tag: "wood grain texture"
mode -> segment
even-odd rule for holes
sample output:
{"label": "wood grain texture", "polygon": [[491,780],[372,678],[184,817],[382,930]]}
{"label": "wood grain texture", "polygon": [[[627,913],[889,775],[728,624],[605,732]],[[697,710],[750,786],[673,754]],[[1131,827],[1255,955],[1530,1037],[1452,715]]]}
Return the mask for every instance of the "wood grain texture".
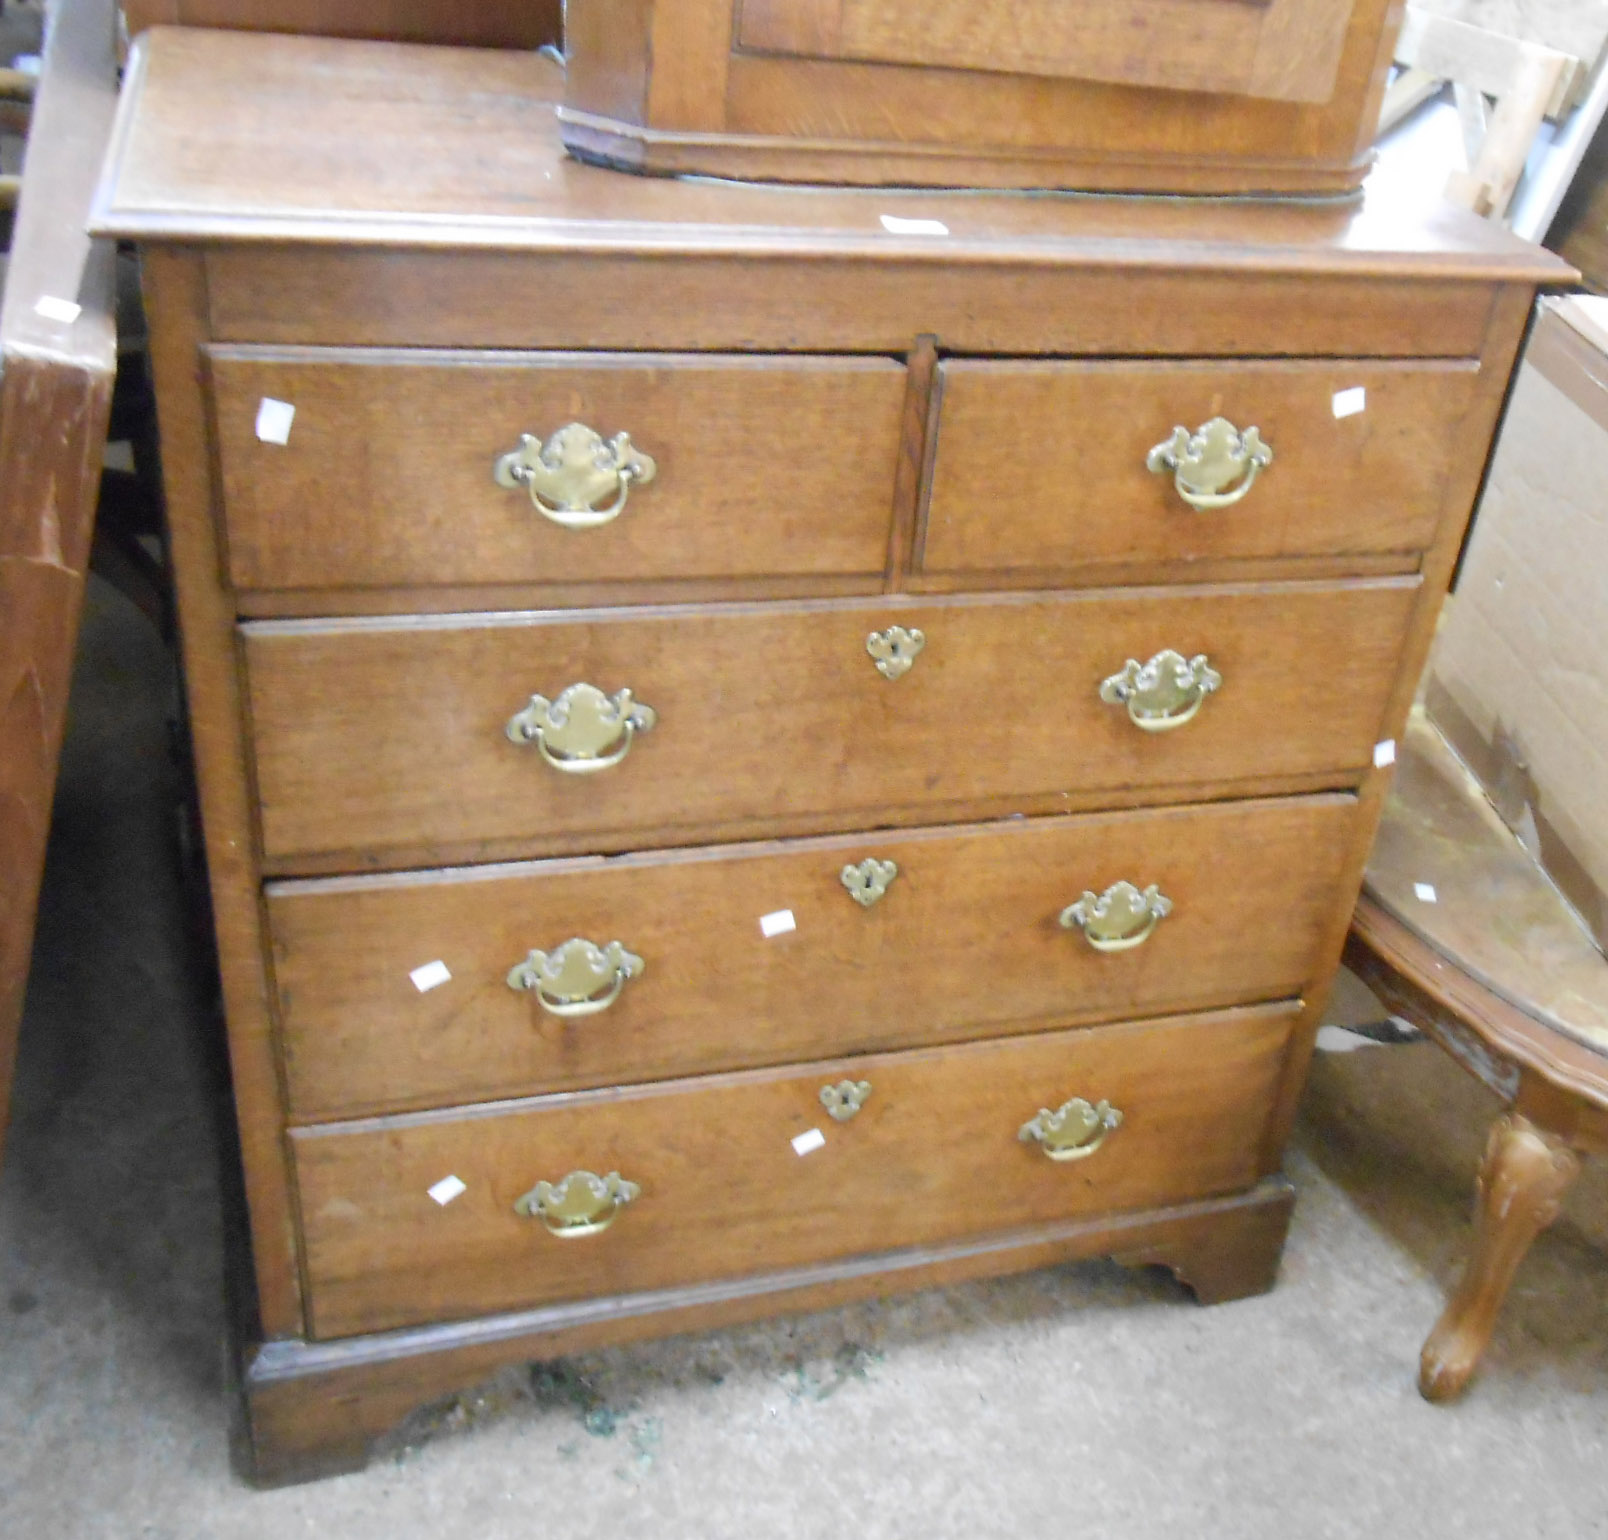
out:
{"label": "wood grain texture", "polygon": [[[1478,397],[1476,361],[1390,364],[1358,358],[1321,361],[1069,363],[949,361],[940,368],[942,405],[922,568],[931,571],[972,572],[1152,560],[1415,551],[1428,545],[1438,524],[1442,487],[1453,458],[1468,452],[1463,422]],[[1241,503],[1215,512],[1197,513],[1178,495],[1171,475],[1149,472],[1145,456],[1180,425],[1194,431],[1218,415],[1259,432],[1274,456]],[[1337,392],[1364,389],[1365,410],[1336,417]]]}
{"label": "wood grain texture", "polygon": [[[1359,182],[1390,59],[1389,40],[1400,13],[1385,0],[1273,0],[1266,4],[1223,4],[1216,0],[1119,0],[985,7],[882,0],[824,0],[790,7],[763,0],[743,10],[740,47],[733,48],[730,6],[719,0],[679,6],[645,0],[572,0],[570,54],[583,64],[566,96],[565,136],[576,153],[638,168],[799,180],[963,186],[1119,187],[1153,192],[1330,191]],[[701,73],[710,88],[694,100],[659,85],[665,60],[680,79]],[[653,30],[651,55],[635,41],[644,24]]]}
{"label": "wood grain texture", "polygon": [[[1309,977],[1318,935],[1333,907],[1332,876],[1348,843],[1353,799],[1333,796],[879,834],[627,858],[465,869],[445,874],[274,884],[267,895],[292,1119],[316,1120],[690,1074],[1294,995]],[[622,941],[646,966],[602,1015],[564,1022],[506,984],[507,971],[534,947],[551,949],[572,936]],[[1066,904],[1122,880],[1158,885],[1174,907],[1149,940],[1131,953],[1101,954],[1056,921]],[[839,880],[844,866],[871,856],[896,862],[899,874],[874,908],[857,905]],[[408,975],[433,958],[447,964],[451,980],[421,994]],[[796,917],[797,932],[767,940],[757,918],[785,907]]]}
{"label": "wood grain texture", "polygon": [[302,1327],[294,1203],[283,1136],[284,1106],[273,1038],[249,776],[230,598],[218,583],[222,568],[213,503],[199,351],[205,307],[203,270],[196,253],[154,249],[143,256],[142,272],[150,331],[150,358],[159,404],[169,541],[178,604],[180,637],[223,995],[229,1034],[229,1056],[250,1217],[251,1243],[261,1331],[267,1337],[295,1335]]}
{"label": "wood grain texture", "polygon": [[1236,1195],[1124,1214],[1095,1216],[898,1252],[882,1252],[780,1272],[579,1302],[329,1343],[273,1342],[249,1350],[242,1378],[252,1478],[260,1485],[279,1485],[363,1467],[370,1441],[428,1398],[473,1384],[503,1366],[566,1356],[667,1333],[705,1330],[783,1313],[827,1309],[862,1299],[1108,1254],[1170,1267],[1207,1302],[1258,1292],[1271,1284],[1288,1224],[1294,1191],[1279,1177]]}
{"label": "wood grain texture", "polygon": [[[715,821],[766,817],[780,833],[796,818],[822,813],[858,825],[890,806],[1116,788],[1359,768],[1367,763],[1418,584],[1409,578],[1349,584],[1042,594],[936,600],[826,601],[804,605],[252,624],[243,629],[264,853],[273,858],[346,851],[361,866],[412,864],[422,850],[517,838],[538,855],[556,835],[585,830],[600,851],[688,841]],[[563,775],[505,737],[505,723],[538,691],[550,698],[580,680],[610,693],[627,686],[660,717],[620,765],[596,775]],[[1165,648],[1208,655],[1226,683],[1183,730],[1146,734],[1097,696],[1102,679]],[[925,632],[926,648],[903,679],[884,680],[865,650],[869,633],[896,624]]]}
{"label": "wood grain texture", "polygon": [[[1409,203],[1380,185],[1359,199],[1330,202],[1122,199],[935,192],[907,195],[849,188],[810,190],[631,177],[576,163],[562,152],[552,112],[564,75],[540,56],[302,38],[159,29],[136,46],[94,222],[100,231],[129,238],[349,242],[367,248],[450,249],[460,262],[476,251],[626,252],[651,276],[664,271],[645,258],[740,253],[762,259],[831,257],[918,268],[1006,264],[1020,280],[1041,268],[1234,274],[1364,277],[1377,305],[1393,302],[1381,279],[1565,281],[1570,271],[1554,257],[1463,210]],[[591,287],[635,341],[582,339],[571,345],[641,347],[661,317],[683,303],[674,291],[621,289],[614,268],[597,269]],[[813,301],[843,278],[845,269],[819,269],[816,286],[794,292],[789,275],[761,266],[760,277],[772,276],[771,320],[821,348]],[[569,302],[488,291],[482,302],[509,311],[504,327],[551,325]],[[887,231],[883,213],[938,219],[950,232],[944,239]],[[397,318],[417,328],[458,312],[457,300],[407,306]],[[1260,351],[1308,351],[1293,305],[1282,345]],[[948,332],[932,318],[907,328],[889,351],[903,354],[921,331]],[[1220,319],[1243,327],[1256,319],[1255,288],[1247,288],[1237,315]],[[1190,325],[1189,306],[1177,304],[1148,324]],[[1130,321],[1138,318],[1145,294],[1109,301]],[[308,77],[338,76],[340,92],[309,92]],[[1432,330],[1417,351],[1469,353],[1473,347],[1434,345]],[[475,346],[468,317],[459,315],[461,333],[447,345]],[[362,154],[331,154],[331,145],[361,144]],[[1334,351],[1399,353],[1351,344]],[[1306,304],[1316,327],[1328,306]],[[974,310],[1003,309],[983,295]],[[1032,322],[1056,323],[1048,306]],[[735,272],[711,268],[718,284]]]}
{"label": "wood grain texture", "polygon": [[515,253],[413,251],[406,258],[362,247],[214,247],[206,259],[213,335],[229,342],[380,346],[712,349],[902,353],[924,332],[953,353],[1202,356],[1322,355],[1391,357],[1472,356],[1480,349],[1496,290],[1484,282],[1360,274],[1197,270],[1185,236],[1177,269],[1151,270],[1140,259],[1157,248],[1140,243],[1087,269],[1045,264],[1023,268],[988,258],[945,265],[919,261],[781,259],[714,261],[698,256],[544,255],[539,263]]}
{"label": "wood grain texture", "polygon": [[[655,1289],[1013,1228],[1100,1211],[1114,1212],[1230,1192],[1252,1184],[1256,1147],[1291,1015],[1288,1005],[1248,1011],[806,1065],[648,1087],[633,1087],[293,1133],[316,1336],[324,1339],[561,1300]],[[556,1180],[575,1168],[620,1172],[643,1189],[604,1234],[562,1241],[514,1212],[513,1202],[538,1179]],[[1074,1163],[1051,1162],[1017,1130],[1039,1110],[1078,1095],[1109,1099],[1125,1116],[1097,1153]],[[872,1082],[871,1098],[851,1122],[832,1126],[825,1147],[801,1159],[789,1141],[826,1120],[817,1091],[847,1076]],[[440,1206],[425,1191],[449,1171],[468,1184],[460,1198]]]}
{"label": "wood grain texture", "polygon": [[1326,101],[1334,85],[1352,0],[1128,0],[1023,0],[1008,6],[978,6],[958,0],[918,3],[907,0],[744,0],[739,41],[745,50],[883,63],[1059,77],[1208,93],[1315,102]]}
{"label": "wood grain texture", "polygon": [[[1566,277],[1562,266],[1470,218],[1383,200],[1307,205],[765,188],[620,177],[563,159],[555,126],[557,71],[517,55],[156,31],[138,51],[96,227],[143,238],[168,308],[160,367],[198,722],[246,1156],[269,1332],[295,1333],[298,1254],[275,1220],[301,1212],[318,1240],[319,1332],[423,1323],[325,1344],[270,1342],[251,1364],[250,1405],[268,1470],[356,1459],[369,1432],[452,1378],[529,1356],[1096,1251],[1167,1262],[1215,1298],[1267,1285],[1288,1216],[1288,1190],[1251,1182],[1276,1167],[1383,786],[1369,750],[1401,723],[1478,478],[1532,284]],[[216,536],[225,498],[211,479],[196,368],[200,341],[222,350],[369,347],[760,354],[916,361],[899,398],[893,521],[866,572],[468,584],[228,589]],[[340,908],[333,934],[310,919],[275,966],[288,1042],[310,998],[323,1013],[296,1053],[401,1054],[389,995],[365,1045],[361,980],[319,1003],[323,973],[380,965],[415,1015],[454,1003],[406,981],[440,894],[477,946],[503,922],[477,902],[516,888],[611,921],[652,886],[648,923],[689,938],[717,1000],[761,998],[766,1021],[802,1023],[799,1005],[886,969],[944,1009],[989,1009],[966,965],[988,960],[987,911],[1010,912],[993,850],[1062,838],[1126,857],[1120,830],[1251,816],[1244,806],[1116,812],[1124,807],[1362,789],[1331,842],[1288,834],[1298,887],[1332,859],[1338,895],[1276,985],[1246,981],[1295,936],[1254,943],[1197,933],[1199,965],[1155,972],[1156,1001],[1211,978],[1288,1003],[1129,1029],[1081,1025],[1108,1009],[1091,989],[1086,1017],[1042,1011],[1025,1037],[893,1050],[900,1008],[818,1020],[784,1063],[616,1085],[602,1037],[596,1077],[510,1079],[402,1092],[421,1101],[568,1085],[535,1101],[445,1108],[291,1134],[311,1187],[291,1181],[264,971],[260,878],[553,854],[636,853],[487,871],[273,884],[269,903]],[[1412,545],[1344,549],[1388,524],[1378,491],[1359,491],[1337,549],[1207,553],[1188,564],[1135,556],[923,573],[908,567],[933,419],[917,376],[963,356],[1248,362],[1251,376],[1284,360],[1420,361],[1473,391],[1434,503],[1400,499]],[[1152,1117],[1169,1130],[1109,1192],[1073,1189],[1068,1209],[1006,1182],[980,1215],[976,1161],[955,1140],[1042,1054],[1069,1070],[1120,1039],[1136,1111],[1100,1155],[1058,1173],[1092,1181]],[[918,72],[844,63],[836,96],[808,66],[727,54],[724,90],[665,58],[669,9],[629,0],[605,61],[570,77],[646,111],[652,58],[662,103],[848,125],[919,104]],[[700,1176],[673,1201],[742,1219],[709,1246],[654,1239],[647,1192],[591,1250],[566,1241],[553,1271],[507,1205],[541,1174],[522,1167],[598,1139],[564,1167],[641,1155]],[[618,769],[577,788],[505,742],[502,723],[529,696],[589,675],[609,689],[629,684],[663,715]],[[1101,676],[1165,646],[1209,652],[1229,681],[1188,729],[1153,740],[1091,699]],[[767,970],[791,939],[833,954],[785,999],[688,918],[696,907],[754,928],[759,913],[714,874],[765,873],[792,884],[820,852],[796,934],[752,947]],[[877,1066],[873,1106],[802,1161],[769,1128],[819,1108],[814,1068],[857,1074]],[[680,1006],[645,1012],[629,1076],[663,1046],[665,1076],[735,1035]],[[893,923],[936,851],[950,862],[923,929],[966,943],[917,975]],[[832,882],[843,861],[892,849],[911,882],[862,914]],[[920,624],[928,648],[906,679],[882,681],[862,649],[868,630]],[[510,1050],[482,1036],[483,964],[469,963],[476,1005],[431,1022],[485,1068]],[[974,72],[952,71],[935,131],[965,134],[991,110]],[[1170,878],[1199,913],[1197,881],[1280,845],[1245,833]],[[1076,808],[1098,815],[991,830],[849,830]],[[856,1130],[890,1142],[843,1196],[812,1176],[851,1149]],[[405,610],[456,594],[467,607],[595,603],[613,608],[424,619]],[[1010,594],[832,597],[860,580],[905,589],[999,582]],[[370,607],[390,618],[234,623],[275,609]],[[1162,1193],[1216,1170],[1234,1195],[1176,1209]],[[812,845],[647,853],[655,847],[814,835]],[[1033,91],[1008,137],[1024,146],[1054,114]],[[726,0],[683,5],[708,42],[731,22]],[[1280,119],[1285,173],[1312,175],[1311,146]],[[1000,897],[956,920],[948,891],[969,877]],[[460,1163],[471,1192],[442,1209],[423,1190]],[[992,993],[1031,1003],[1044,981],[1014,964]],[[1311,579],[1179,588],[1183,573]],[[884,213],[938,221],[942,238],[886,230]],[[930,1083],[948,1100],[927,1120],[909,1092]],[[1364,146],[1357,137],[1325,174],[1344,182]],[[1147,121],[1162,139],[1181,130],[1176,103]],[[675,976],[657,951],[632,991]],[[258,785],[271,848],[252,851]],[[1225,1081],[1229,1123],[1199,1114]],[[1046,860],[1016,874],[1030,888],[1057,875]],[[788,1207],[774,1195],[808,1175],[809,1196]],[[759,1151],[733,1184],[723,1160]],[[1356,77],[1383,82],[1378,49]],[[890,1224],[919,1237],[890,1252]]]}
{"label": "wood grain texture", "polygon": [[[631,580],[882,573],[889,539],[906,371],[892,360],[399,351],[355,352],[213,348],[209,358],[232,582],[245,589],[541,582],[604,584]],[[657,462],[656,478],[633,488],[622,516],[585,532],[562,528],[535,511],[525,491],[497,486],[491,467],[528,432],[540,441],[577,420],[609,438],[622,431]],[[254,424],[264,397],[294,404],[295,418],[285,445],[259,441]]]}
{"label": "wood grain texture", "polygon": [[[111,245],[83,233],[88,204],[110,131],[116,90],[115,7],[107,0],[72,0],[59,6],[34,103],[22,188],[0,306],[0,1150],[4,1144],[15,1050],[29,968],[36,910],[116,363],[114,256]],[[37,311],[41,299],[78,307],[70,320]]]}
{"label": "wood grain texture", "polygon": [[[1455,461],[1442,489],[1440,522],[1422,563],[1423,581],[1414,603],[1389,698],[1379,728],[1379,739],[1401,741],[1433,639],[1436,624],[1488,462],[1492,440],[1533,304],[1533,292],[1521,284],[1498,290],[1480,351],[1481,369],[1477,403],[1465,420],[1468,442],[1476,451]],[[1349,920],[1343,906],[1331,917],[1329,934],[1320,951],[1320,969],[1305,994],[1306,1010],[1291,1037],[1289,1056],[1264,1151],[1263,1174],[1274,1172],[1293,1123],[1335,968],[1345,943]],[[1374,767],[1365,772],[1360,785],[1359,816],[1338,891],[1359,893],[1375,833],[1394,772],[1392,767]]]}
{"label": "wood grain texture", "polygon": [[421,0],[125,0],[122,7],[131,37],[154,25],[242,29],[529,50],[561,41],[561,0]]}

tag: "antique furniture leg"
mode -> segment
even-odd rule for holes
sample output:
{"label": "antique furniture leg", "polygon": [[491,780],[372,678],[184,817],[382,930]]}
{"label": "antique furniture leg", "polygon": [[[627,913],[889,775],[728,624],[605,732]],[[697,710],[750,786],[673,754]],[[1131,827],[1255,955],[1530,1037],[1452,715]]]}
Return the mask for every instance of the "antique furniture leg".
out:
{"label": "antique furniture leg", "polygon": [[1490,1339],[1497,1315],[1518,1267],[1536,1236],[1557,1217],[1563,1197],[1580,1170],[1580,1159],[1569,1144],[1514,1111],[1500,1116],[1491,1133],[1476,1187],[1476,1226],[1473,1253],[1457,1289],[1422,1349],[1419,1385],[1423,1395],[1434,1402],[1453,1399],[1465,1389]]}
{"label": "antique furniture leg", "polygon": [[1175,1233],[1163,1243],[1145,1250],[1116,1254],[1114,1259],[1126,1266],[1153,1264],[1165,1267],[1205,1305],[1226,1303],[1268,1292],[1276,1280],[1294,1204],[1294,1189],[1283,1177],[1271,1179],[1208,1223]]}
{"label": "antique furniture leg", "polygon": [[[1391,1012],[1405,1016],[1510,1106],[1493,1127],[1479,1178],[1474,1249],[1464,1276],[1421,1352],[1420,1390],[1432,1402],[1453,1399],[1464,1389],[1478,1364],[1515,1271],[1534,1238],[1553,1220],[1584,1154],[1604,1151],[1605,1048],[1608,1044],[1608,964],[1555,889],[1506,826],[1421,708],[1415,708],[1403,740],[1397,778],[1380,825],[1344,958]],[[1415,901],[1414,884],[1431,879],[1436,902]]]}

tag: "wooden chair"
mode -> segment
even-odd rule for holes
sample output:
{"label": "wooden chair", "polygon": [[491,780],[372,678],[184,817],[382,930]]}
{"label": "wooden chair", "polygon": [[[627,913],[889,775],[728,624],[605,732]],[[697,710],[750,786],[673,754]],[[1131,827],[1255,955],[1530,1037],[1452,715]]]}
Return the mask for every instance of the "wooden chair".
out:
{"label": "wooden chair", "polygon": [[116,94],[116,7],[112,0],[58,0],[34,107],[0,315],[0,1143],[5,1133],[15,1046],[28,970],[37,899],[116,365],[113,248],[83,234],[110,127]]}
{"label": "wooden chair", "polygon": [[1466,1387],[1492,1334],[1495,1320],[1517,1268],[1535,1237],[1555,1218],[1584,1153],[1608,1151],[1608,964],[1573,911],[1493,808],[1478,783],[1418,707],[1401,746],[1399,764],[1348,939],[1345,960],[1391,1011],[1419,1027],[1510,1104],[1492,1129],[1478,1180],[1473,1251],[1464,1276],[1422,1350],[1419,1389],[1430,1400],[1452,1399]]}

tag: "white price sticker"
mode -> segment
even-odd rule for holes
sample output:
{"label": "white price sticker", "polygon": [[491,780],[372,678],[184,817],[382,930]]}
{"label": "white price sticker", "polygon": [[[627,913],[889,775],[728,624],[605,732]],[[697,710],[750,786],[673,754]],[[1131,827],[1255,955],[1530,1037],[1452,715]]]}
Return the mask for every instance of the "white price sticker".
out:
{"label": "white price sticker", "polygon": [[797,1155],[802,1156],[812,1152],[824,1146],[826,1142],[825,1137],[818,1127],[810,1129],[790,1140]]}
{"label": "white price sticker", "polygon": [[420,993],[425,993],[447,982],[452,978],[446,963],[440,960],[435,960],[411,970],[409,977]]}
{"label": "white price sticker", "polygon": [[429,1188],[427,1195],[443,1208],[467,1190],[467,1185],[455,1175],[448,1175]]}
{"label": "white price sticker", "polygon": [[1366,388],[1359,386],[1344,389],[1334,393],[1332,397],[1332,410],[1334,418],[1339,419],[1362,413],[1366,407]]}
{"label": "white price sticker", "polygon": [[296,410],[293,404],[271,398],[261,398],[255,424],[256,436],[260,441],[283,446],[287,444]]}
{"label": "white price sticker", "polygon": [[1434,904],[1438,901],[1436,889],[1432,884],[1424,882],[1414,882],[1414,888],[1415,896],[1424,903]]}
{"label": "white price sticker", "polygon": [[1373,752],[1373,763],[1376,768],[1384,768],[1394,763],[1396,759],[1396,744],[1394,739],[1388,739],[1375,744]]}
{"label": "white price sticker", "polygon": [[787,909],[760,916],[759,924],[764,937],[770,938],[796,930],[796,922],[793,912]]}

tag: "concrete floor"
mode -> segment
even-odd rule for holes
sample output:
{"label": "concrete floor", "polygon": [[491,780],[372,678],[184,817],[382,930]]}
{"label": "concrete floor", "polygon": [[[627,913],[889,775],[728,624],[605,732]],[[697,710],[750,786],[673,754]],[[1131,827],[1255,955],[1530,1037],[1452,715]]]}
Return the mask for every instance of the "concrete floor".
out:
{"label": "concrete floor", "polygon": [[478,1391],[421,1412],[361,1475],[258,1494],[230,1474],[222,1386],[220,1249],[205,954],[186,938],[164,717],[169,687],[163,650],[132,609],[97,587],[88,612],[50,853],[10,1147],[0,1185],[0,1536],[218,1538],[461,1536],[843,1537],[1056,1535],[1280,1537],[1608,1537],[1608,1179],[1593,1169],[1524,1268],[1475,1391],[1455,1409],[1430,1408],[1414,1391],[1415,1354],[1463,1254],[1472,1173],[1493,1107],[1485,1093],[1425,1044],[1319,1056],[1289,1169],[1301,1196],[1281,1282],[1269,1297],[1202,1310],[1163,1274],[1089,1264],[505,1373]]}

